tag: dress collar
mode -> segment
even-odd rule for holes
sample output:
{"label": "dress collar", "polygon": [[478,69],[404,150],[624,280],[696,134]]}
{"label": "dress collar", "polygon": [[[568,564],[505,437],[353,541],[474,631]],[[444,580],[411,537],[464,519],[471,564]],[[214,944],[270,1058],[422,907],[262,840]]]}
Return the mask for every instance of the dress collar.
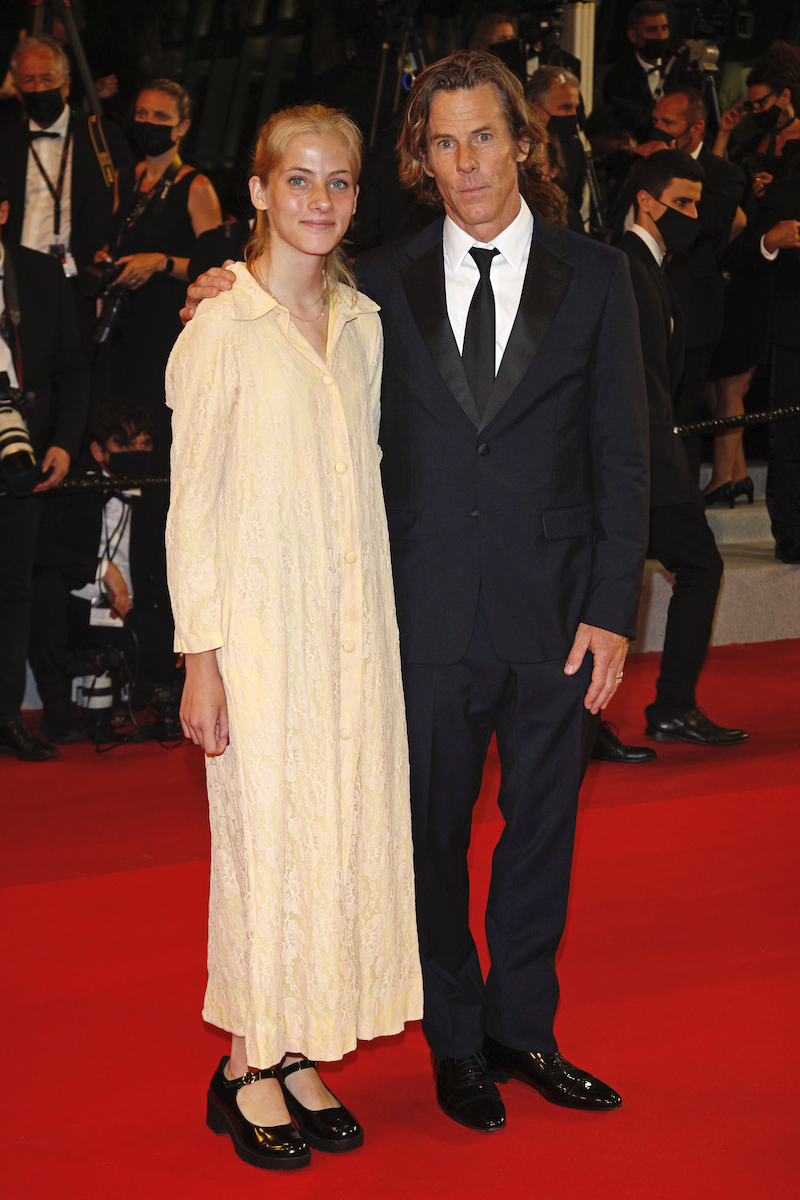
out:
{"label": "dress collar", "polygon": [[[259,285],[243,262],[237,262],[231,269],[236,277],[236,281],[231,292],[233,316],[235,320],[254,320],[276,309],[285,316],[288,325],[289,311]],[[380,306],[362,294],[342,284],[337,284],[330,302],[335,309],[334,316],[349,320],[361,315],[380,311]]]}
{"label": "dress collar", "polygon": [[458,272],[473,246],[481,248],[496,248],[517,274],[525,267],[527,254],[531,242],[533,226],[533,214],[524,199],[520,196],[520,210],[512,222],[489,243],[482,243],[476,240],[447,216],[444,222],[443,236],[445,252],[450,266],[454,273]]}

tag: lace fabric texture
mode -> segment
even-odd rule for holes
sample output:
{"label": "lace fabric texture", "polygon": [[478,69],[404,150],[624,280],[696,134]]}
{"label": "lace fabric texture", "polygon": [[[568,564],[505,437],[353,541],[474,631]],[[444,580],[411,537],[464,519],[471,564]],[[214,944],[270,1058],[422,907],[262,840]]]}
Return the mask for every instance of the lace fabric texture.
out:
{"label": "lace fabric texture", "polygon": [[206,1020],[246,1039],[249,1064],[264,1069],[294,1051],[322,1060],[338,1059],[362,1040],[397,1032],[423,1012],[415,919],[406,734],[388,541],[377,447],[382,341],[377,305],[342,286],[331,301],[326,362],[289,321],[289,314],[237,263],[234,288],[203,304],[176,344],[167,369],[167,400],[173,411],[172,494],[167,529],[168,573],[176,626],[176,649],[191,652],[215,649],[228,703],[231,742],[222,757],[206,759],[212,842]]}

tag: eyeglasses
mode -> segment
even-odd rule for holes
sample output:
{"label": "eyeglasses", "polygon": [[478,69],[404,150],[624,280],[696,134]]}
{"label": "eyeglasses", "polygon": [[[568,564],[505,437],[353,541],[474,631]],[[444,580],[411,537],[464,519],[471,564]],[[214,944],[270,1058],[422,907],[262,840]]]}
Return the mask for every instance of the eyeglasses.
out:
{"label": "eyeglasses", "polygon": [[766,102],[770,97],[777,96],[778,92],[774,90],[769,92],[765,96],[753,101],[745,101],[743,106],[745,111],[753,113],[763,111],[764,108],[767,107]]}

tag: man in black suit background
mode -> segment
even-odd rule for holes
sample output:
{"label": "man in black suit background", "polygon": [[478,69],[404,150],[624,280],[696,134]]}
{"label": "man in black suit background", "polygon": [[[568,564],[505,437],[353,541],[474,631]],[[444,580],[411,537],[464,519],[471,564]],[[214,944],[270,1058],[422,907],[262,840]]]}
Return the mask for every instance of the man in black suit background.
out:
{"label": "man in black suit background", "polygon": [[[96,122],[79,109],[71,110],[67,103],[70,85],[69,64],[62,47],[50,36],[22,40],[12,56],[11,69],[26,119],[7,130],[0,140],[0,173],[5,177],[11,208],[6,240],[58,257],[72,289],[81,332],[88,346],[95,316],[94,301],[82,296],[79,279],[86,266],[93,262],[95,252],[104,245],[114,197],[113,168],[132,161],[133,156],[119,128],[107,120]],[[110,153],[111,175],[104,175],[100,160],[106,147]]]}
{"label": "man in black suit background", "polygon": [[641,113],[641,123],[637,131],[640,137],[646,136],[654,106],[665,90],[670,42],[669,21],[665,5],[657,0],[641,0],[630,8],[627,31],[628,45],[622,61],[609,70],[603,79],[603,101],[610,106],[616,98],[636,104]]}
{"label": "man in black suit background", "polygon": [[700,232],[699,209],[705,175],[698,162],[682,151],[662,150],[645,159],[636,172],[636,222],[622,239],[621,248],[628,258],[637,303],[650,418],[651,493],[650,498],[650,554],[676,575],[670,604],[655,702],[646,708],[648,738],[669,743],[677,739],[699,745],[728,746],[748,740],[742,730],[719,728],[696,705],[695,688],[709,645],[723,563],[707,520],[702,495],[694,478],[682,440],[674,431],[673,396],[683,370],[685,322],[674,290],[662,267],[666,253],[686,254]]}
{"label": "man in black suit background", "polygon": [[[58,260],[21,246],[5,245],[0,237],[3,279],[0,300],[0,371],[6,374],[11,385],[36,396],[26,415],[31,443],[46,476],[35,488],[39,494],[62,481],[79,447],[88,411],[89,383],[88,362],[79,335],[72,296]],[[42,501],[39,495],[24,497],[0,496],[0,743],[0,751],[10,753],[25,761],[41,761],[58,756],[57,750],[31,735],[21,718],[21,706],[24,695],[29,634],[32,568]],[[5,225],[10,211],[4,185],[0,179],[0,229]],[[13,322],[15,290],[20,320]]]}
{"label": "man in black suit background", "polygon": [[[434,1055],[438,1102],[450,1118],[480,1132],[503,1128],[506,1114],[495,1082],[518,1077],[558,1104],[594,1112],[616,1107],[621,1099],[612,1088],[561,1058],[552,1028],[559,993],[554,961],[565,920],[579,788],[601,710],[618,687],[636,618],[647,533],[648,473],[646,393],[627,260],[619,252],[562,229],[531,212],[520,196],[519,173],[531,166],[545,131],[530,110],[516,78],[494,55],[460,51],[422,71],[411,92],[401,132],[401,179],[428,203],[443,202],[446,215],[412,237],[358,257],[359,285],[380,304],[385,341],[380,439],[408,719],[418,925],[425,991],[424,1031]],[[469,926],[467,852],[486,751],[496,732],[502,771],[499,802],[506,824],[494,854],[486,927],[492,966],[485,986]],[[189,290],[189,307],[231,285],[234,276],[217,270],[199,278]]]}

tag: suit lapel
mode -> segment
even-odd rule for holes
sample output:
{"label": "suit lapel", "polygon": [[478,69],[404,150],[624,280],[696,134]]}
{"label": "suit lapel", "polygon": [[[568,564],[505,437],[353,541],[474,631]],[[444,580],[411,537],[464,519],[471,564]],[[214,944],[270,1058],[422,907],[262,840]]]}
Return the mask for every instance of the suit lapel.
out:
{"label": "suit lapel", "polygon": [[[532,243],[519,307],[480,429],[485,428],[498,414],[521,381],[537,353],[558,311],[574,270],[550,252],[534,237]],[[538,224],[544,219],[537,215],[536,220]]]}
{"label": "suit lapel", "polygon": [[481,423],[478,410],[468,382],[446,310],[444,274],[443,243],[440,236],[430,249],[401,269],[401,278],[412,316],[442,378],[466,416],[478,429]]}

